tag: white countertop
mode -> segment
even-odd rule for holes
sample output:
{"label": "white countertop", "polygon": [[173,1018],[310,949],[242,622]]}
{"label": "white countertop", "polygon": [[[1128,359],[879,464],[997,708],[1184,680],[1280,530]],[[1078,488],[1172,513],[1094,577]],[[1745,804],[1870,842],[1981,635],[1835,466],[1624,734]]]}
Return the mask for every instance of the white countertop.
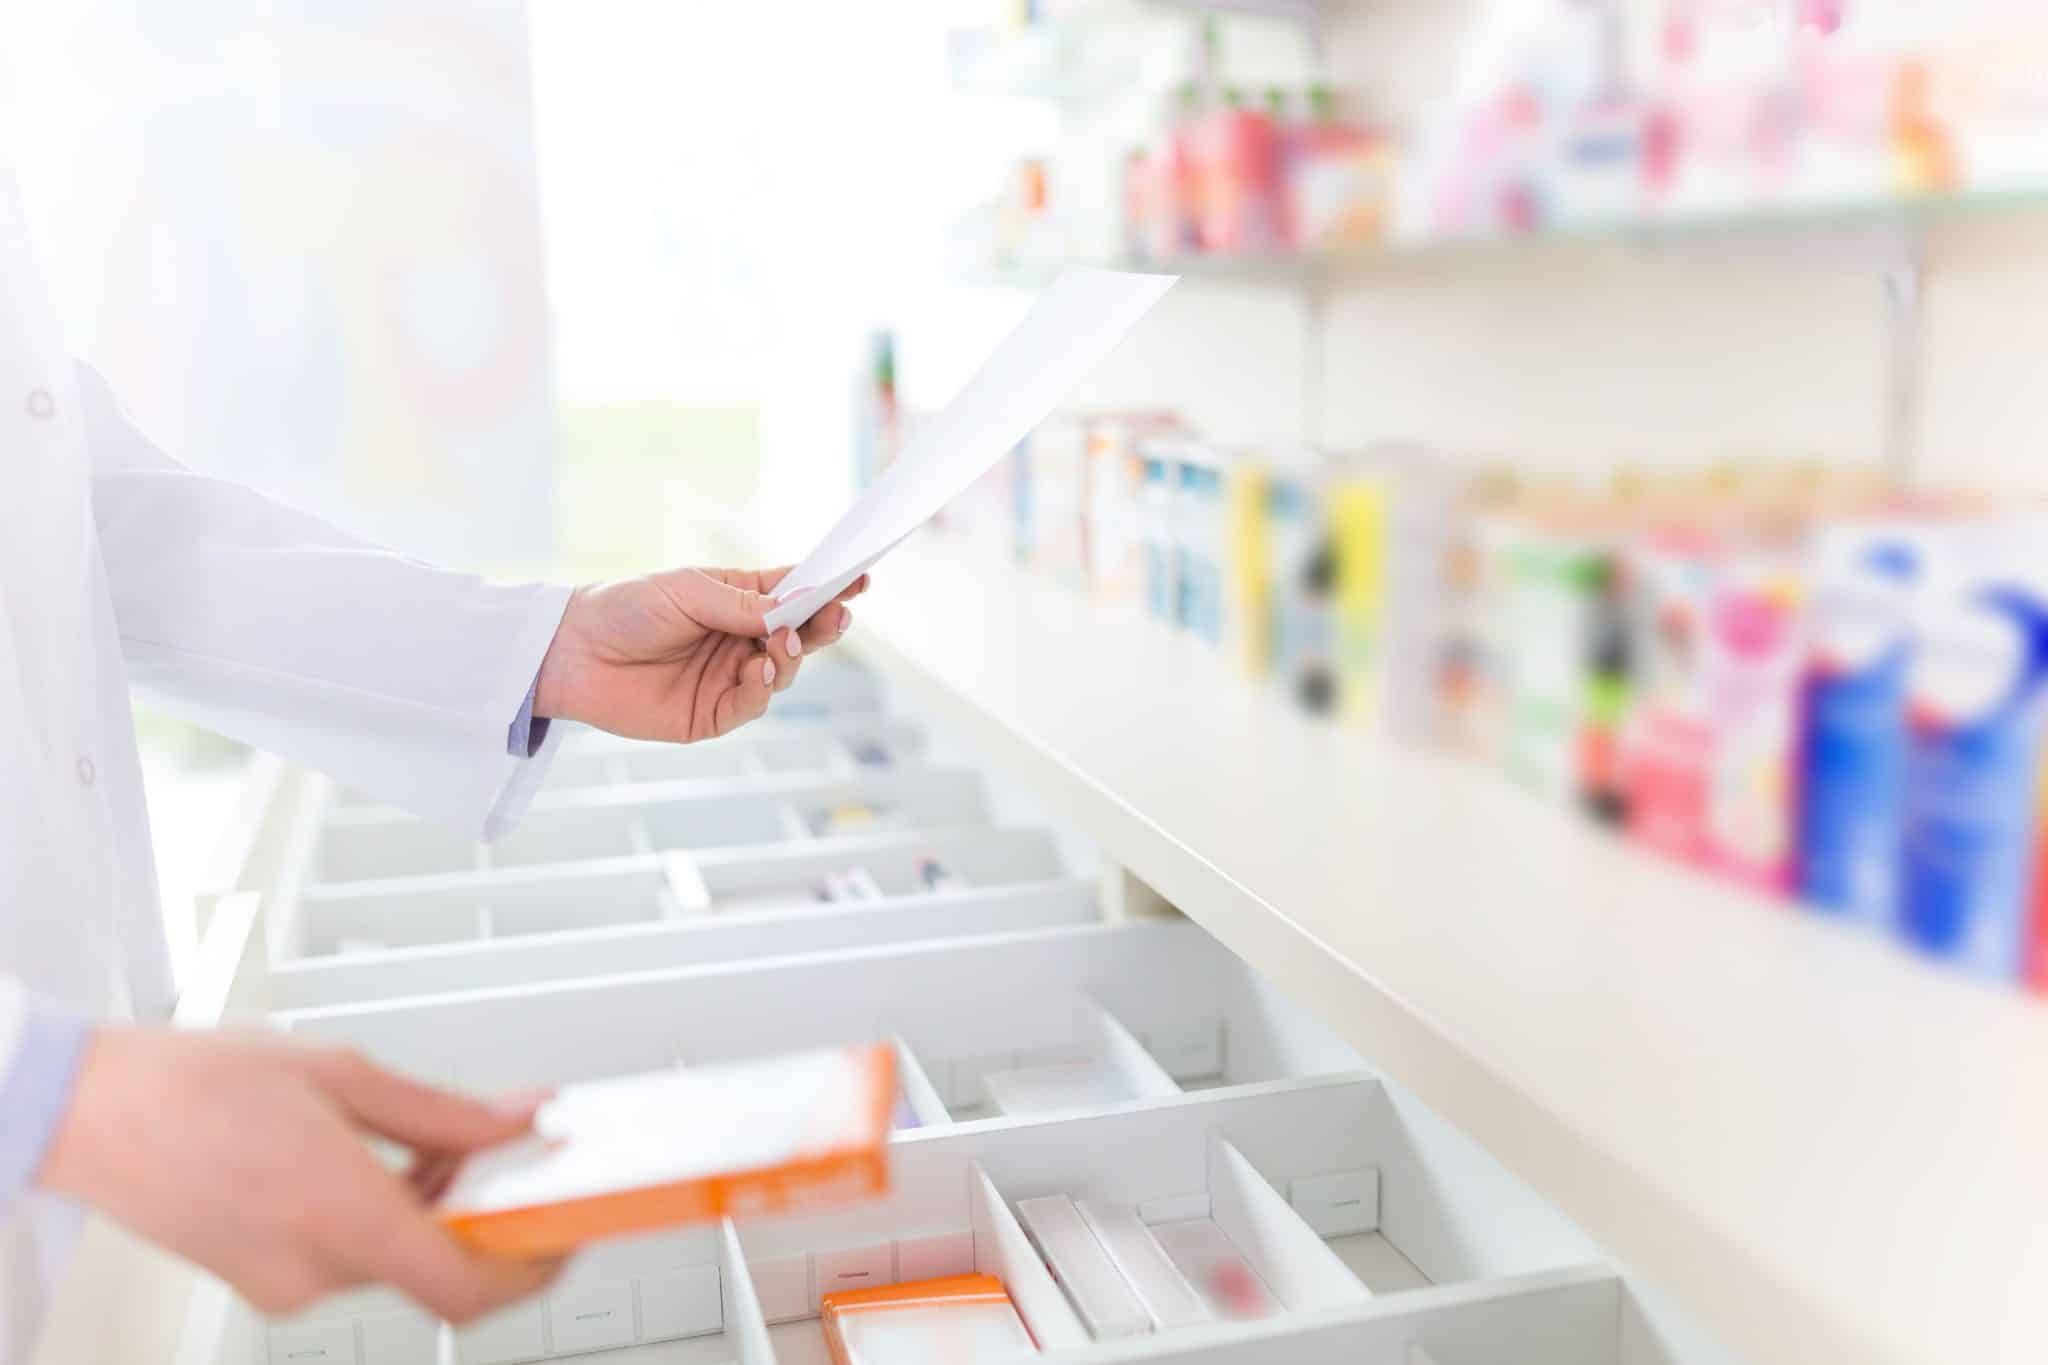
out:
{"label": "white countertop", "polygon": [[1312,721],[1240,677],[1204,644],[944,543],[905,545],[881,566],[848,640],[1020,776],[1124,864],[1339,1030],[1370,1060],[1480,1142],[1744,1358],[1804,1365],[2048,1361],[2048,1001],[1952,976],[1872,937],[1676,867],[1466,761]]}

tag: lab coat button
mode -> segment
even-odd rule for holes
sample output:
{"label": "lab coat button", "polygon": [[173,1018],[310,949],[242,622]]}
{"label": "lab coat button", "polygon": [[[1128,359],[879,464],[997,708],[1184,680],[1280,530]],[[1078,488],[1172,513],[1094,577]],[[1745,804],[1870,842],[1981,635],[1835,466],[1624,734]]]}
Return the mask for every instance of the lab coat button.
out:
{"label": "lab coat button", "polygon": [[82,785],[92,786],[96,779],[96,768],[93,762],[89,757],[82,756],[77,759],[75,767],[78,779]]}
{"label": "lab coat button", "polygon": [[27,411],[29,416],[36,421],[48,421],[55,415],[55,405],[53,397],[47,389],[38,387],[30,391],[27,397]]}

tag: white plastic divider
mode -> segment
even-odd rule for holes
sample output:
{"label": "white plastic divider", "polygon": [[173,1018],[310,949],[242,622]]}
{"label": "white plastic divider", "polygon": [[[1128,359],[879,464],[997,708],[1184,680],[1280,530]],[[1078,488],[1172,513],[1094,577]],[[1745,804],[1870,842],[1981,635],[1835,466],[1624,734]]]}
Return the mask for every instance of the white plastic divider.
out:
{"label": "white plastic divider", "polygon": [[1069,874],[1055,839],[1045,831],[965,825],[694,851],[422,873],[337,883],[287,884],[278,891],[280,933],[273,938],[273,957],[281,961],[321,954],[343,939],[380,942],[394,948],[463,940],[473,935],[468,909],[482,898],[518,915],[518,931],[568,930],[659,919],[667,901],[720,914],[812,905],[816,886],[830,874],[853,866],[868,870],[885,895],[935,895],[920,875],[927,861],[944,867],[955,890],[1058,879]]}
{"label": "white plastic divider", "polygon": [[1299,1313],[1350,1305],[1373,1297],[1322,1239],[1229,1141],[1212,1133],[1208,1150],[1208,1188],[1212,1219],[1288,1310]]}
{"label": "white plastic divider", "polygon": [[975,1251],[975,1269],[1002,1281],[1015,1307],[1043,1353],[1090,1345],[1091,1337],[985,1170],[976,1162],[971,1173],[970,1201]]}
{"label": "white plastic divider", "polygon": [[1144,1099],[1168,1097],[1182,1093],[1182,1088],[1150,1052],[1113,1012],[1092,997],[1084,998],[1081,1009],[1081,1032],[1093,1054],[1116,1069],[1129,1083],[1136,1098]]}
{"label": "white plastic divider", "polygon": [[853,1040],[892,1030],[905,1036],[931,1076],[948,1058],[934,1049],[1012,1056],[1072,1049],[1073,982],[1146,982],[1155,990],[1197,995],[1245,969],[1192,923],[1157,921],[1124,925],[1087,925],[702,965],[278,1013],[275,1022],[303,1036],[345,1042],[398,1069],[481,1092],[593,1078],[665,1065],[679,1043],[706,1061]]}
{"label": "white plastic divider", "polygon": [[686,850],[674,849],[660,854],[666,889],[678,914],[701,914],[711,910],[712,896],[699,861]]}
{"label": "white plastic divider", "polygon": [[326,815],[313,861],[319,880],[333,882],[476,869],[486,847],[490,867],[629,856],[635,851],[634,822],[644,827],[646,848],[725,848],[819,834],[811,819],[841,808],[866,809],[885,827],[927,829],[988,822],[988,809],[981,777],[969,767],[919,764],[857,773],[773,773],[729,779],[647,783],[542,793],[518,827],[487,847],[449,829],[420,822],[404,812],[382,808],[332,810]]}
{"label": "white plastic divider", "polygon": [[724,1310],[724,1333],[737,1365],[776,1365],[776,1355],[770,1340],[767,1322],[734,1223],[723,1219],[720,1231],[720,1262],[721,1288]]}
{"label": "white plastic divider", "polygon": [[634,923],[292,960],[271,969],[272,1002],[281,1011],[363,1004],[459,991],[531,987],[551,981],[604,977],[639,971],[699,968],[749,959],[866,948],[1095,924],[1100,918],[1094,882],[1058,881],[886,899],[851,907],[831,905]]}
{"label": "white plastic divider", "polygon": [[896,1053],[900,1091],[920,1126],[942,1125],[952,1121],[946,1106],[914,1051],[900,1035],[891,1035],[890,1041]]}
{"label": "white plastic divider", "polygon": [[1085,1357],[1091,1365],[1116,1365],[1168,1361],[1176,1365],[1421,1365],[1424,1360],[1440,1365],[1669,1365],[1666,1356],[1635,1353],[1623,1343],[1618,1325],[1633,1292],[1614,1271],[1598,1265],[1560,1269],[1504,1281],[1440,1288],[1380,1300],[1338,1314],[1227,1324],[1097,1347]]}

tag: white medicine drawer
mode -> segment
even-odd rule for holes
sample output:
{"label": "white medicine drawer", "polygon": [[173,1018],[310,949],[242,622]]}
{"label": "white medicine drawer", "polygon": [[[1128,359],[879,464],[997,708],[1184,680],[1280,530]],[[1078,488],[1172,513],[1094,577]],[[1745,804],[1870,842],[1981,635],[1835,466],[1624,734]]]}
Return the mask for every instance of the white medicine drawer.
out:
{"label": "white medicine drawer", "polygon": [[1002,1279],[1047,1361],[1208,1365],[1729,1365],[1566,1220],[1193,922],[1172,918],[1101,924],[1093,855],[1053,829],[1019,828],[1000,777],[957,762],[858,668],[808,666],[771,723],[683,750],[571,732],[529,817],[509,839],[487,849],[315,785],[266,894],[261,935],[227,998],[299,1037],[348,1045],[420,1078],[479,1094],[879,1037],[895,1042],[902,1076],[886,1199],[824,1214],[689,1228],[595,1245],[544,1296],[456,1332],[384,1290],[345,1295],[290,1320],[268,1321],[216,1285],[201,1286],[180,1365],[499,1365],[567,1357],[609,1365],[825,1365],[817,1299],[830,1290],[981,1269]]}
{"label": "white medicine drawer", "polygon": [[972,828],[854,836],[775,846],[722,849],[282,889],[273,905],[269,1002],[273,1008],[292,1008],[679,966],[740,958],[1087,922],[1098,916],[1095,881],[1069,875],[1056,841],[1044,831]]}

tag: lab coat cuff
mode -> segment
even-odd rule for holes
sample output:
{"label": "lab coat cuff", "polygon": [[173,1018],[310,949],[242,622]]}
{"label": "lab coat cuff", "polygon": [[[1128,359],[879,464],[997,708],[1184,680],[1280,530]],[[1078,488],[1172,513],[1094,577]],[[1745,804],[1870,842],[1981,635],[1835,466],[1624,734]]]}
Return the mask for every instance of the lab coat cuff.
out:
{"label": "lab coat cuff", "polygon": [[0,1221],[4,1221],[37,1174],[67,1108],[91,1034],[91,1025],[84,1017],[31,1005],[22,1020],[11,1068],[0,1081]]}
{"label": "lab coat cuff", "polygon": [[537,674],[533,684],[529,689],[518,713],[508,731],[508,753],[516,759],[532,759],[538,754],[550,729],[550,719],[545,717],[537,718],[532,713],[536,701],[539,679]]}
{"label": "lab coat cuff", "polygon": [[[560,740],[561,727],[552,726],[546,718],[533,718],[530,709],[536,696],[540,668],[569,603],[572,589],[552,586],[539,590],[528,628],[523,631],[513,655],[521,670],[511,675],[524,692],[507,696],[500,715],[511,714],[516,718],[507,740],[513,743],[509,771],[485,819],[482,836],[492,841],[512,828],[522,818],[547,773]],[[519,718],[529,721],[523,755],[517,744]]]}

